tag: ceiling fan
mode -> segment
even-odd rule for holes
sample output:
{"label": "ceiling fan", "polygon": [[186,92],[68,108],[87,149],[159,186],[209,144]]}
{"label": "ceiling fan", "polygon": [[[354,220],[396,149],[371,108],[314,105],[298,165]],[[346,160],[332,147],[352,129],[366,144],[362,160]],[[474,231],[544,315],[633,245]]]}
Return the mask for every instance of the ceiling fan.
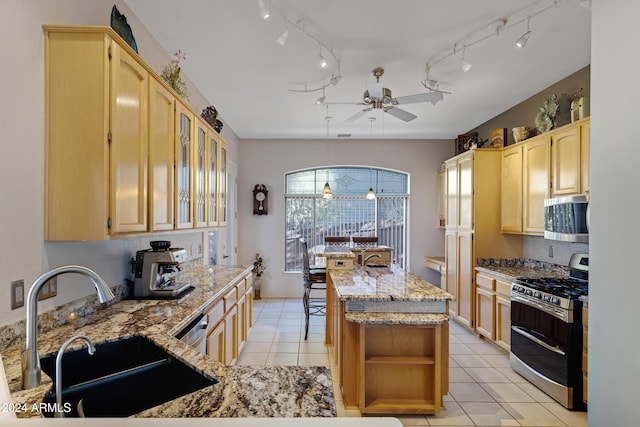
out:
{"label": "ceiling fan", "polygon": [[397,105],[401,105],[425,102],[430,102],[434,105],[445,97],[442,94],[447,93],[428,87],[430,92],[411,95],[394,98],[390,89],[384,87],[379,83],[379,79],[384,73],[383,67],[377,67],[371,71],[376,80],[376,82],[367,82],[367,90],[364,91],[362,102],[355,105],[366,105],[369,107],[362,110],[345,120],[345,123],[353,122],[374,109],[380,109],[389,114],[406,122],[413,120],[418,117],[407,111],[397,107]]}

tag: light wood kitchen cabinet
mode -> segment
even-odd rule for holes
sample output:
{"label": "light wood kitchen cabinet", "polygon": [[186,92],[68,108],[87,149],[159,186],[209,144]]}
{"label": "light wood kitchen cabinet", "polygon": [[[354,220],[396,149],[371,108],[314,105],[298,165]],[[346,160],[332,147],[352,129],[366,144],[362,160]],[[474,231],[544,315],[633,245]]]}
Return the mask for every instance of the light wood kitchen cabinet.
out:
{"label": "light wood kitchen cabinet", "polygon": [[479,334],[491,340],[497,345],[506,351],[510,351],[510,329],[511,325],[510,316],[510,304],[511,282],[499,276],[483,272],[476,271],[476,323],[475,321],[476,330]]}
{"label": "light wood kitchen cabinet", "polygon": [[559,196],[583,194],[589,191],[589,139],[590,119],[587,118],[565,126],[551,132],[552,183],[552,196]]}
{"label": "light wood kitchen cabinet", "polygon": [[193,228],[194,224],[193,219],[193,197],[194,193],[193,174],[193,146],[195,122],[194,123],[195,116],[180,100],[176,101],[175,126],[175,180],[175,207],[176,229],[184,229]]}
{"label": "light wood kitchen cabinet", "polygon": [[550,137],[547,133],[530,139],[524,143],[523,152],[523,233],[531,235],[544,235],[544,199],[550,198]]}
{"label": "light wood kitchen cabinet", "polygon": [[446,181],[447,175],[446,170],[440,170],[437,177],[438,189],[438,201],[437,205],[438,209],[438,227],[444,228],[446,224],[446,206],[447,190]]}
{"label": "light wood kitchen cabinet", "polygon": [[202,118],[195,116],[195,143],[193,148],[194,186],[193,201],[194,223],[195,227],[207,227],[206,204],[207,197],[206,178],[208,170],[208,160],[206,157],[206,147],[208,142],[207,133],[207,127]]}
{"label": "light wood kitchen cabinet", "polygon": [[78,31],[64,27],[45,27],[45,125],[46,129],[45,214],[45,238],[49,240],[103,240],[115,235],[147,231],[148,223],[147,185],[148,149],[148,73],[127,49],[115,41],[115,33],[100,31]]}
{"label": "light wood kitchen cabinet", "polygon": [[501,205],[502,149],[475,149],[457,156],[444,162],[447,173],[447,223],[445,235],[445,289],[457,299],[450,304],[450,313],[455,320],[471,329],[475,328],[476,295],[474,270],[477,258],[517,258],[522,256],[522,236],[501,233]]}
{"label": "light wood kitchen cabinet", "polygon": [[501,199],[501,231],[507,233],[522,233],[523,189],[523,145],[519,144],[509,146],[502,151]]}
{"label": "light wood kitchen cabinet", "polygon": [[174,202],[173,198],[174,190],[174,129],[175,121],[174,116],[175,98],[166,88],[154,79],[149,79],[149,188],[150,200],[149,207],[150,231],[158,231],[173,230],[174,224]]}
{"label": "light wood kitchen cabinet", "polygon": [[213,131],[209,130],[207,134],[208,140],[206,155],[208,163],[207,184],[207,201],[206,208],[207,224],[210,228],[218,225],[218,183],[219,179],[218,174],[218,156],[219,144],[217,134]]}
{"label": "light wood kitchen cabinet", "polygon": [[219,164],[218,168],[219,172],[219,185],[218,189],[219,205],[219,212],[218,217],[219,225],[222,226],[226,225],[227,221],[228,187],[227,152],[228,148],[226,143],[224,140],[220,140],[219,147]]}
{"label": "light wood kitchen cabinet", "polygon": [[236,304],[230,309],[228,310],[224,320],[225,328],[225,364],[232,365],[236,362],[238,355],[238,310]]}
{"label": "light wood kitchen cabinet", "polygon": [[224,353],[225,345],[224,333],[225,331],[225,322],[221,322],[207,335],[207,355],[211,358],[219,362],[224,363],[225,359],[225,351]]}

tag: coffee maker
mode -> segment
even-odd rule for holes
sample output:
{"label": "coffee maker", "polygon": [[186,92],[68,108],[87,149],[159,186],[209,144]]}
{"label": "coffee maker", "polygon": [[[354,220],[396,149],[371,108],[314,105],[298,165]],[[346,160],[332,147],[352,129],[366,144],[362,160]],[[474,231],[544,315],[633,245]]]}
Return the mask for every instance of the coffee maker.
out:
{"label": "coffee maker", "polygon": [[132,297],[138,299],[175,299],[194,288],[188,283],[178,282],[176,278],[177,274],[181,269],[181,264],[188,259],[186,250],[181,248],[170,248],[170,241],[150,241],[151,249],[137,251],[133,261],[134,279],[132,293]]}

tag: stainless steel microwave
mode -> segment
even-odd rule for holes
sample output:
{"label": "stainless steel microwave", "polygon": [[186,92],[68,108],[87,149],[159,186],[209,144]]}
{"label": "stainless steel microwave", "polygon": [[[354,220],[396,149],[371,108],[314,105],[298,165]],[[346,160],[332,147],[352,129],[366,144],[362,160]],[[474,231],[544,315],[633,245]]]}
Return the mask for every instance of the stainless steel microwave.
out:
{"label": "stainless steel microwave", "polygon": [[570,242],[579,242],[586,243],[589,241],[588,232],[588,197],[584,195],[578,195],[545,199],[544,204],[545,227],[544,232],[544,236],[546,239]]}

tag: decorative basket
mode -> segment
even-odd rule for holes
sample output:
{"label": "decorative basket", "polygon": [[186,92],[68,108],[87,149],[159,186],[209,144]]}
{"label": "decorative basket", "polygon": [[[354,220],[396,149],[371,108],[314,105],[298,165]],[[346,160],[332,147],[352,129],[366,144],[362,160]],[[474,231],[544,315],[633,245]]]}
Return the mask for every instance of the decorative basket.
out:
{"label": "decorative basket", "polygon": [[529,136],[529,127],[525,126],[520,126],[522,127],[514,127],[512,130],[515,142],[519,142],[524,140],[528,138]]}

